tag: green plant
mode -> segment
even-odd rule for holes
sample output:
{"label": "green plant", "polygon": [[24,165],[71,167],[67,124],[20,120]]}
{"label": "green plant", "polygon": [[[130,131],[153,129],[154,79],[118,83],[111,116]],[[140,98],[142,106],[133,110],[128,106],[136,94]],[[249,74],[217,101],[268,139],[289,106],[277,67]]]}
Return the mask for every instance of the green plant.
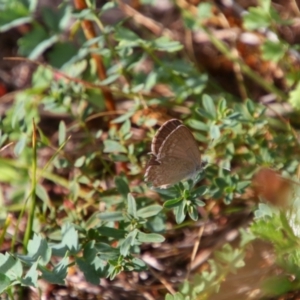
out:
{"label": "green plant", "polygon": [[[111,1],[99,9],[93,1],[86,9],[75,11],[69,4],[63,3],[56,13],[48,9],[42,9],[43,24],[35,19],[36,1],[15,1],[7,1],[3,6],[5,18],[0,20],[0,31],[5,31],[21,24],[31,24],[32,29],[19,40],[19,53],[33,59],[44,54],[49,64],[40,64],[33,74],[31,87],[19,92],[0,123],[0,147],[12,149],[11,153],[0,158],[0,181],[4,188],[9,185],[8,200],[0,196],[0,222],[3,228],[0,237],[0,246],[6,240],[10,240],[10,250],[0,255],[0,290],[13,299],[15,286],[38,287],[40,278],[55,284],[64,284],[68,268],[75,265],[82,271],[87,281],[97,286],[101,278],[115,279],[121,271],[141,271],[146,269],[146,263],[140,259],[143,243],[163,243],[170,208],[174,213],[176,223],[184,227],[199,219],[199,209],[211,200],[233,205],[247,192],[253,175],[260,166],[272,167],[287,174],[295,174],[299,159],[299,144],[293,126],[283,118],[271,118],[263,105],[249,99],[242,102],[222,90],[208,74],[196,68],[196,62],[188,59],[186,48],[171,35],[155,36],[141,27],[141,31],[135,31],[122,20],[113,26],[101,23],[102,14],[119,5]],[[247,247],[253,239],[262,238],[272,242],[277,252],[277,265],[285,271],[284,278],[290,273],[295,275],[295,282],[277,287],[276,295],[298,288],[298,236],[292,231],[287,214],[277,213],[260,204],[250,233],[243,232],[245,240],[234,246],[227,243],[215,252],[209,263],[209,269],[185,282],[177,295],[167,295],[165,299],[206,299],[217,292],[228,275],[242,268]],[[142,178],[144,166],[147,160],[147,149],[155,132],[154,127],[159,120],[151,111],[159,113],[161,109],[178,115],[191,130],[200,145],[202,160],[208,163],[195,182],[187,181],[166,190],[157,190],[158,198],[149,196],[147,187]],[[212,5],[205,3],[194,9],[179,7],[187,31],[204,31],[213,45],[261,87],[275,94],[281,101],[289,98],[274,85],[255,72],[239,57],[234,56],[226,43],[217,39],[202,22],[211,15]],[[297,48],[281,40],[275,43],[266,39],[261,48],[262,58],[280,64],[288,74],[288,88],[295,85],[298,78],[292,64],[283,64],[283,58]],[[272,7],[269,1],[263,1],[261,6],[249,9],[249,14],[244,17],[244,26],[249,30],[257,30],[259,25],[276,31],[274,23],[287,24]],[[93,20],[100,34],[86,41],[76,23]],[[59,118],[59,122],[43,125],[44,111]],[[290,93],[289,101],[297,108],[298,84]],[[99,61],[90,58],[95,56],[101,57],[106,72],[99,76]],[[145,138],[134,135],[137,127],[144,128]],[[163,84],[167,92],[159,93],[155,89],[158,83]],[[16,219],[13,237],[9,230],[12,217]],[[272,278],[266,285],[266,294],[271,294],[267,287],[275,283]],[[71,28],[67,26],[71,16],[76,20]],[[114,107],[115,103],[120,103],[120,110]],[[72,39],[64,39],[66,32]],[[26,223],[26,229],[17,225]],[[148,63],[151,68],[143,70]],[[279,258],[284,251],[284,259]]]}

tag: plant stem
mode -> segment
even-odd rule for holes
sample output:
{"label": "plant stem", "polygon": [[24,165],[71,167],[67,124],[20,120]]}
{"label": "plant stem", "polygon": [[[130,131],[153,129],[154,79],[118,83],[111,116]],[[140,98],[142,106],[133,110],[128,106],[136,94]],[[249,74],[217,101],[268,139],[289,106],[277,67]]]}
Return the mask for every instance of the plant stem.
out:
{"label": "plant stem", "polygon": [[36,203],[36,194],[37,176],[36,178],[37,172],[37,159],[36,130],[36,126],[34,121],[33,119],[33,123],[32,144],[33,153],[32,170],[32,180],[31,199],[31,203],[29,213],[29,220],[27,225],[23,242],[24,246],[24,251],[27,252],[27,248],[28,242],[32,234],[32,230],[33,226],[34,218]]}

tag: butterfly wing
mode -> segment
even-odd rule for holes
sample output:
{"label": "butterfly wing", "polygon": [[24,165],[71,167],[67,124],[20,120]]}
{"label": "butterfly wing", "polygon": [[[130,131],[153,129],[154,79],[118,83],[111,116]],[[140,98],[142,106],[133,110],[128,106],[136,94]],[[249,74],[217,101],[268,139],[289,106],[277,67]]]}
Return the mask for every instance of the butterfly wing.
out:
{"label": "butterfly wing", "polygon": [[160,149],[163,143],[167,138],[178,126],[182,125],[182,124],[179,120],[175,119],[171,119],[163,124],[157,132],[153,139],[151,146],[151,150],[154,155],[156,155],[159,153],[159,149]]}
{"label": "butterfly wing", "polygon": [[191,177],[191,172],[194,168],[194,164],[189,160],[181,160],[176,157],[172,157],[168,156],[163,158],[159,163],[154,157],[150,159],[145,175],[145,180],[150,183],[155,187],[165,188],[178,182],[186,178]]}
{"label": "butterfly wing", "polygon": [[174,130],[169,135],[164,141],[161,146],[157,155],[158,161],[164,157],[169,156],[176,157],[179,159],[189,160],[193,161],[196,165],[200,164],[201,158],[199,150],[196,142],[194,137],[187,127],[181,124]]}

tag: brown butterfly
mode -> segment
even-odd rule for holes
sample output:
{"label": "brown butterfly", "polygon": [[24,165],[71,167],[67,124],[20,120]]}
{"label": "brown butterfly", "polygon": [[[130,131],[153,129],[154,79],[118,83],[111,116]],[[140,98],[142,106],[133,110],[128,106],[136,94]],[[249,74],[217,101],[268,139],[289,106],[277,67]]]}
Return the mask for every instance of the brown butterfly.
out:
{"label": "brown butterfly", "polygon": [[145,174],[145,180],[153,185],[153,187],[166,188],[184,179],[193,178],[198,174],[202,167],[200,151],[194,137],[187,127],[178,120],[176,119],[171,119],[163,124],[157,132],[152,141],[151,148],[151,154],[152,156],[148,163]]}

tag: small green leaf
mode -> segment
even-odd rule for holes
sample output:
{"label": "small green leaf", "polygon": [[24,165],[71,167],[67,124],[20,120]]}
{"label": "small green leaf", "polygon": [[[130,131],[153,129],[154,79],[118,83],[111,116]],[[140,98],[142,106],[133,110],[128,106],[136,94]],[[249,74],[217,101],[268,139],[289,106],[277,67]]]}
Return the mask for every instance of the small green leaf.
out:
{"label": "small green leaf", "polygon": [[210,120],[214,120],[215,118],[209,113],[205,110],[201,108],[197,108],[196,111],[200,116]]}
{"label": "small green leaf", "polygon": [[216,118],[216,109],[213,101],[211,97],[205,94],[204,94],[202,98],[203,107],[206,112],[214,118]]}
{"label": "small green leaf", "polygon": [[210,136],[212,140],[216,140],[220,138],[221,134],[220,131],[219,126],[215,125],[212,125],[210,128]]}
{"label": "small green leaf", "polygon": [[274,210],[272,210],[272,208],[268,205],[264,203],[260,203],[258,204],[258,208],[254,213],[256,218],[262,218],[268,216],[268,217],[272,217],[273,213],[274,215]]}
{"label": "small green leaf", "polygon": [[22,284],[28,286],[37,287],[38,273],[37,266],[38,268],[38,261],[33,264],[32,265],[26,275],[21,281]]}
{"label": "small green leaf", "polygon": [[207,186],[203,185],[199,187],[194,190],[193,190],[192,194],[194,195],[192,196],[197,196],[197,197],[201,196],[205,194],[207,190]]}
{"label": "small green leaf", "polygon": [[140,83],[142,84],[139,84],[131,88],[132,93],[138,93],[142,91],[143,89],[144,91],[144,83]]}
{"label": "small green leaf", "polygon": [[283,57],[285,54],[287,50],[287,46],[281,41],[274,42],[269,40],[266,40],[262,46],[262,57],[267,61],[272,61],[276,63],[280,61]]}
{"label": "small green leaf", "polygon": [[65,141],[66,139],[66,126],[64,121],[60,121],[59,125],[58,134],[58,143],[60,147]]}
{"label": "small green leaf", "polygon": [[49,37],[49,36],[46,30],[38,22],[34,22],[33,24],[32,22],[33,28],[32,27],[31,30],[18,40],[19,48],[19,52],[21,55],[28,56],[32,53],[37,46]]}
{"label": "small green leaf", "polygon": [[124,220],[124,216],[122,212],[106,212],[104,213],[99,213],[98,216],[102,222],[103,221],[110,222],[110,221],[114,222],[115,221],[120,221]]}
{"label": "small green leaf", "polygon": [[186,216],[185,212],[186,202],[187,201],[181,201],[180,205],[174,208],[175,215],[176,221],[177,224],[181,224],[184,220]]}
{"label": "small green leaf", "polygon": [[214,179],[215,184],[221,189],[223,190],[224,189],[228,186],[228,184],[225,179],[221,177],[218,177]]}
{"label": "small green leaf", "polygon": [[33,74],[32,81],[33,86],[36,88],[44,89],[48,88],[53,79],[54,76],[52,71],[47,68],[43,66],[39,66]]}
{"label": "small green leaf", "polygon": [[132,31],[123,27],[117,27],[116,30],[115,39],[123,43],[126,41],[128,42],[132,42],[136,43],[140,40],[139,36]]}
{"label": "small green leaf", "polygon": [[241,268],[245,265],[244,261],[244,257],[245,253],[240,249],[233,249],[230,244],[225,244],[222,248],[221,250],[215,252],[215,257],[223,263],[228,265],[230,267],[229,271],[234,272],[235,272],[237,268]]}
{"label": "small green leaf", "polygon": [[225,99],[223,98],[219,100],[218,103],[218,111],[221,115],[222,114],[226,111],[227,107],[227,103]]}
{"label": "small green leaf", "polygon": [[79,183],[74,180],[70,182],[69,183],[69,188],[71,199],[75,201],[76,200],[77,200],[79,194],[80,188]]}
{"label": "small green leaf", "polygon": [[76,263],[81,271],[83,272],[84,276],[87,281],[88,282],[94,285],[99,285],[100,283],[100,279],[95,269],[94,265],[93,265],[89,262],[88,262],[81,258],[76,258]]}
{"label": "small green leaf", "polygon": [[100,85],[105,86],[106,86],[116,81],[121,75],[122,74],[113,74],[111,75],[104,80],[100,82]]}
{"label": "small green leaf", "polygon": [[264,11],[267,13],[269,13],[271,8],[271,0],[260,0],[259,3],[259,4],[263,10]]}
{"label": "small green leaf", "polygon": [[68,257],[64,257],[53,269],[54,270],[50,271],[46,269],[45,268],[41,269],[42,273],[42,278],[50,283],[63,285],[65,283],[65,279],[66,279],[69,261],[69,259]]}
{"label": "small green leaf", "polygon": [[106,3],[102,6],[101,11],[101,13],[109,10],[113,8],[117,7],[117,4],[113,2],[110,2]]}
{"label": "small green leaf", "polygon": [[169,294],[167,294],[165,300],[186,300],[186,297],[180,293],[178,292],[173,295]]}
{"label": "small green leaf", "polygon": [[[170,294],[166,294],[165,299],[166,300],[174,300],[174,296]],[[183,298],[182,300],[184,300]]]}
{"label": "small green leaf", "polygon": [[44,52],[49,48],[55,44],[59,39],[59,37],[58,35],[54,35],[46,39],[41,42],[33,49],[32,50],[28,56],[29,59],[34,60],[36,59]]}
{"label": "small green leaf", "polygon": [[120,254],[126,257],[127,256],[130,249],[135,243],[136,237],[138,233],[138,231],[139,230],[135,229],[133,231],[129,233],[125,239],[121,244],[120,249]]}
{"label": "small green leaf", "polygon": [[131,135],[130,132],[131,128],[131,124],[129,119],[125,120],[125,121],[121,127],[119,131],[120,135],[123,139],[129,139]]}
{"label": "small green leaf", "polygon": [[[0,274],[4,274],[12,281],[16,280],[22,276],[23,269],[20,260],[16,259],[6,252],[5,254],[1,254],[0,252]],[[1,279],[0,282],[1,284]]]}
{"label": "small green leaf", "polygon": [[127,120],[134,115],[135,111],[130,111],[128,112],[124,114],[123,114],[117,118],[111,121],[113,122],[110,123],[121,123]]}
{"label": "small green leaf", "polygon": [[36,189],[36,193],[39,198],[45,203],[49,206],[50,206],[50,201],[49,196],[46,190],[41,184],[37,184]]}
{"label": "small green leaf", "polygon": [[248,111],[252,118],[254,116],[256,109],[254,104],[253,101],[252,101],[248,99],[247,98],[246,104],[246,108],[247,106]]}
{"label": "small green leaf", "polygon": [[[22,17],[18,18],[17,16],[14,16],[14,19],[10,22],[4,23],[3,20],[0,20],[0,32],[5,32],[15,27],[18,27],[25,24],[29,24],[33,21],[33,17],[31,16]],[[0,17],[3,18],[3,15]],[[7,20],[5,21],[10,21],[8,20]],[[3,24],[5,25],[2,25]]]}
{"label": "small green leaf", "polygon": [[106,153],[113,153],[111,152],[118,153],[127,153],[127,151],[125,147],[118,142],[114,140],[105,140],[104,143],[104,150],[102,150]]}
{"label": "small green leaf", "polygon": [[157,82],[158,76],[157,72],[151,71],[148,75],[146,79],[144,90],[147,92],[149,92]]}
{"label": "small green leaf", "polygon": [[9,277],[4,274],[0,273],[0,294],[1,294],[9,287],[11,282],[9,278]]}
{"label": "small green leaf", "polygon": [[213,8],[211,3],[200,3],[197,8],[197,14],[200,20],[207,19],[211,17],[212,15],[212,10]]}
{"label": "small green leaf", "polygon": [[205,202],[201,201],[203,200],[198,199],[194,199],[193,201],[196,205],[200,207],[204,207],[205,206]]}
{"label": "small green leaf", "polygon": [[244,21],[243,24],[246,29],[251,30],[266,28],[271,24],[271,19],[269,13],[265,11],[260,7],[251,7],[248,9],[248,13],[243,16]]}
{"label": "small green leaf", "polygon": [[191,119],[188,121],[188,125],[193,128],[198,130],[207,131],[209,130],[209,126],[206,124],[200,121],[193,119]]}
{"label": "small green leaf", "polygon": [[20,100],[15,103],[14,113],[11,119],[11,126],[14,130],[17,125],[19,120],[21,120],[25,118],[25,110],[26,112],[25,106],[25,102],[24,95],[22,98],[22,94],[18,97],[20,97]]}
{"label": "small green leaf", "polygon": [[54,161],[54,163],[55,167],[59,169],[62,168],[66,168],[70,166],[70,165],[67,159],[63,158],[56,158]]}
{"label": "small green leaf", "polygon": [[3,133],[0,129],[0,147],[4,145],[3,144],[7,141],[8,137],[8,134]]}
{"label": "small green leaf", "polygon": [[147,234],[140,231],[138,231],[137,240],[142,243],[161,243],[165,241],[165,239],[162,235],[154,233],[151,233]]}
{"label": "small green leaf", "polygon": [[127,207],[128,205],[127,213],[131,216],[136,219],[137,218],[137,214],[136,203],[135,199],[130,192],[129,194],[128,192],[127,201]]}
{"label": "small green leaf", "polygon": [[184,47],[177,41],[173,41],[168,38],[169,37],[164,36],[156,39],[152,44],[157,50],[162,51],[171,52],[175,52],[180,50]]}
{"label": "small green leaf", "polygon": [[289,100],[288,100],[291,105],[295,108],[299,110],[300,110],[300,83],[299,81],[297,85],[296,85],[295,89],[290,92],[289,95]]}
{"label": "small green leaf", "polygon": [[199,215],[197,209],[193,206],[189,206],[188,211],[188,213],[190,217],[193,221],[197,221],[199,217]]}
{"label": "small green leaf", "polygon": [[23,151],[27,143],[27,136],[25,135],[23,135],[16,144],[14,148],[14,154],[17,156],[19,156]]}
{"label": "small green leaf", "polygon": [[96,285],[99,284],[100,277],[105,277],[109,274],[106,273],[107,267],[107,262],[103,260],[99,257],[98,252],[95,248],[95,243],[93,242],[89,242],[89,243],[85,245],[83,257],[77,258],[76,257],[76,262],[79,267],[79,269],[83,272],[86,279],[89,282]]}
{"label": "small green leaf", "polygon": [[136,257],[135,257],[132,259],[132,263],[134,267],[134,271],[135,270],[139,272],[147,269],[147,267],[146,263],[142,260]]}
{"label": "small green leaf", "polygon": [[119,253],[119,249],[114,248],[109,245],[106,243],[96,243],[95,245],[95,249],[98,251],[101,256],[103,260],[112,260],[116,261],[118,259]]}
{"label": "small green leaf", "polygon": [[36,234],[34,234],[33,239],[29,240],[27,248],[28,252],[28,254],[26,255],[22,255],[18,254],[17,257],[28,264],[30,264],[34,263],[38,260],[40,265],[46,265],[50,261],[51,255],[51,249],[50,249],[46,240],[40,236]]}
{"label": "small green leaf", "polygon": [[62,226],[62,245],[64,245],[72,252],[77,252],[79,251],[78,238],[78,233],[75,229],[73,225],[69,223],[67,223]]}
{"label": "small green leaf", "polygon": [[40,11],[43,21],[48,29],[52,31],[56,32],[60,31],[59,30],[58,24],[59,26],[57,15],[58,15],[58,11],[54,11],[51,7],[41,7],[41,9]]}
{"label": "small green leaf", "polygon": [[241,113],[239,112],[234,112],[227,116],[228,119],[233,119],[231,120],[239,119],[241,117]]}
{"label": "small green leaf", "polygon": [[77,159],[76,160],[74,164],[75,167],[79,168],[83,166],[86,160],[86,156],[82,156]]}
{"label": "small green leaf", "polygon": [[239,193],[243,192],[245,188],[249,186],[251,183],[251,181],[244,180],[246,181],[239,181],[237,184],[236,189]]}
{"label": "small green leaf", "polygon": [[224,202],[226,204],[230,204],[232,202],[234,194],[233,193],[229,193],[225,195]]}
{"label": "small green leaf", "polygon": [[153,216],[156,216],[162,209],[163,208],[159,205],[152,205],[148,206],[138,210],[137,212],[137,216],[141,218],[149,218]]}
{"label": "small green leaf", "polygon": [[103,132],[103,130],[98,130],[95,135],[95,138],[98,139],[102,136]]}
{"label": "small green leaf", "polygon": [[164,207],[166,208],[170,208],[168,209],[173,208],[179,206],[181,201],[183,201],[182,197],[179,198],[168,200],[164,203]]}
{"label": "small green leaf", "polygon": [[118,191],[123,197],[125,199],[127,199],[127,196],[130,192],[129,186],[128,184],[123,177],[118,176],[116,177],[115,178],[115,184]]}
{"label": "small green leaf", "polygon": [[118,239],[121,239],[125,237],[126,231],[124,230],[114,228],[110,227],[102,226],[100,227],[98,227],[97,230],[101,235]]}

